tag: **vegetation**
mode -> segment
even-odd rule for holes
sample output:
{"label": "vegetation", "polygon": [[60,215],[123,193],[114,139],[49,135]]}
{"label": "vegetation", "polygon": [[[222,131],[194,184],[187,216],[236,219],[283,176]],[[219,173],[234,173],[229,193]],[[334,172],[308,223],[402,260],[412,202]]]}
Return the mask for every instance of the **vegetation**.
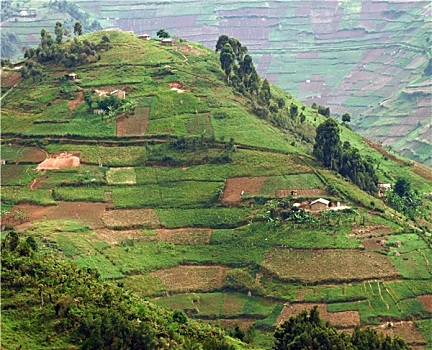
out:
{"label": "vegetation", "polygon": [[318,126],[313,153],[317,159],[326,167],[337,171],[341,175],[349,178],[362,189],[372,193],[376,193],[378,188],[378,178],[375,172],[375,169],[372,158],[368,157],[364,160],[357,149],[351,147],[350,143],[346,141],[341,145],[339,133],[339,127],[337,123],[334,119],[329,118],[323,123]]}
{"label": "vegetation", "polygon": [[[79,79],[66,81],[63,64],[54,61],[36,62],[44,75],[43,80],[21,79],[19,72],[5,66],[9,87],[19,84],[2,99],[2,229],[2,238],[8,246],[8,229],[23,232],[24,238],[31,237],[41,250],[21,258],[35,259],[35,266],[19,259],[5,293],[13,305],[2,310],[2,338],[9,344],[35,349],[80,347],[111,342],[115,336],[119,346],[128,347],[122,335],[139,338],[140,329],[157,329],[155,346],[214,348],[207,343],[207,329],[221,346],[247,347],[224,334],[238,337],[258,348],[272,348],[274,329],[292,308],[298,312],[309,303],[317,303],[324,319],[346,329],[367,325],[385,328],[388,321],[398,325],[390,331],[406,337],[409,345],[428,343],[427,331],[431,314],[428,308],[431,253],[429,231],[431,180],[424,168],[393,157],[380,147],[371,148],[368,142],[344,126],[310,108],[262,78],[257,91],[248,92],[246,74],[253,67],[240,43],[230,37],[217,54],[198,44],[177,40],[172,46],[161,45],[160,40],[143,40],[129,32],[103,31],[82,35],[76,30],[77,42],[109,43],[111,49],[97,51],[100,59],[74,67]],[[366,175],[365,159],[372,164],[378,182],[390,183],[401,198],[417,193],[424,203],[413,221],[405,211],[398,212],[373,190],[362,191],[355,181]],[[328,122],[337,147],[329,167],[322,167],[313,152],[316,129]],[[44,275],[41,260],[53,265],[55,255],[72,263],[71,281],[55,286],[53,281],[66,280],[66,261],[57,262],[58,275],[48,266]],[[220,53],[228,43],[235,58],[229,78],[221,67]],[[73,41],[58,43],[64,23],[52,35],[53,45],[67,48]],[[310,205],[317,198],[329,199],[330,211]],[[99,276],[98,282],[85,284],[86,269]],[[197,322],[197,318],[228,329],[226,333]],[[99,283],[115,288],[107,292],[113,303],[109,304]],[[35,170],[42,161],[60,169]],[[114,98],[114,90],[126,91],[126,99]],[[53,307],[64,298],[68,312]],[[20,272],[31,287],[15,286],[21,279]],[[164,311],[143,300],[153,300],[156,304],[175,311]],[[113,331],[104,333],[103,323]],[[18,251],[8,256],[14,261]],[[101,116],[92,110],[103,109]]]}
{"label": "vegetation", "polygon": [[275,333],[276,340],[273,349],[277,350],[298,349],[338,349],[342,350],[349,349],[392,349],[396,350],[403,349],[411,349],[402,338],[391,339],[389,336],[385,336],[372,329],[368,328],[364,329],[356,328],[351,336],[344,332],[337,331],[336,328],[320,319],[317,307],[314,307],[309,313],[305,310],[301,312],[298,316],[292,317],[287,321],[278,327]]}

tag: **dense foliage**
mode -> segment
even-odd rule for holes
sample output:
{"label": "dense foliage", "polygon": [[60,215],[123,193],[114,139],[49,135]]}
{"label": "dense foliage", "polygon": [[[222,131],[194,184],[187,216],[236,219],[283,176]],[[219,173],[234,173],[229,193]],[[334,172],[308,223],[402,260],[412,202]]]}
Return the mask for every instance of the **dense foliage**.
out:
{"label": "dense foliage", "polygon": [[378,184],[378,180],[372,159],[368,158],[362,158],[358,150],[351,146],[349,142],[344,142],[342,145],[339,135],[340,130],[337,122],[333,118],[329,118],[318,126],[313,151],[314,156],[326,167],[336,171],[340,174],[351,179],[357,185],[362,189],[372,193],[376,193]]}
{"label": "dense foliage", "polygon": [[386,192],[386,200],[388,204],[397,210],[407,215],[412,219],[419,214],[422,204],[422,198],[421,194],[417,191],[411,189],[411,183],[406,179],[402,178],[398,178],[393,188],[388,189]]}
{"label": "dense foliage", "polygon": [[327,349],[332,350],[353,350],[357,349],[366,350],[372,349],[381,350],[399,350],[410,349],[402,338],[396,338],[392,340],[389,336],[385,336],[370,328],[361,329],[357,327],[354,331],[352,335],[344,332],[340,332],[329,323],[321,320],[316,306],[308,313],[305,309],[297,317],[292,317],[277,328],[275,332],[275,339],[274,350],[299,350],[304,349],[323,350]]}
{"label": "dense foliage", "polygon": [[[47,335],[56,332],[56,338],[62,338],[65,344],[76,344],[82,349],[153,349],[167,347],[177,349],[189,347],[196,349],[231,349],[222,331],[205,324],[188,319],[184,313],[178,311],[173,313],[157,307],[152,303],[139,299],[122,288],[101,280],[97,271],[83,268],[69,261],[39,251],[33,237],[23,239],[12,231],[2,242],[1,264],[2,268],[2,323],[11,321],[20,323],[20,331],[31,333],[34,340],[48,348],[52,347],[52,339]],[[6,341],[6,330],[3,334],[4,347],[8,345]]]}
{"label": "dense foliage", "polygon": [[[21,69],[21,74],[24,79],[31,77],[35,81],[40,81],[43,76],[43,72],[41,64],[48,63],[60,64],[67,68],[71,68],[82,64],[86,64],[98,60],[97,50],[107,50],[111,48],[108,37],[104,36],[100,43],[94,43],[87,40],[80,41],[76,37],[63,44],[63,38],[65,31],[61,23],[57,21],[54,30],[55,38],[53,38],[52,34],[44,29],[41,30],[41,38],[40,43],[36,49],[32,48],[28,48],[24,53],[24,57],[27,58],[25,64]],[[81,24],[77,21],[74,31],[77,36],[81,32],[80,28]]]}

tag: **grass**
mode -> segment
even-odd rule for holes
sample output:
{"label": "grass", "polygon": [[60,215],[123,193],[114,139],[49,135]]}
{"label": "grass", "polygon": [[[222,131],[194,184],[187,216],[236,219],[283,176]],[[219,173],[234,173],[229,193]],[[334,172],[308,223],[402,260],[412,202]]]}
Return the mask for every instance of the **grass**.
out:
{"label": "grass", "polygon": [[432,349],[432,318],[427,318],[429,319],[419,320],[415,321],[415,324],[424,338],[427,343],[425,350],[429,350]]}
{"label": "grass", "polygon": [[112,185],[121,184],[136,184],[136,176],[135,169],[132,167],[126,167],[124,168],[110,168],[107,173],[107,180],[108,184]]}
{"label": "grass", "polygon": [[318,188],[323,188],[323,184],[319,178],[314,174],[303,174],[299,175],[291,175],[276,177],[269,177],[260,189],[259,194],[266,196],[274,196],[276,190],[281,189],[295,189]]}
{"label": "grass", "polygon": [[31,190],[27,187],[11,186],[2,186],[2,202],[12,204],[24,203],[28,203],[44,205],[49,205],[56,204],[56,201],[52,198],[50,190],[46,189]]}

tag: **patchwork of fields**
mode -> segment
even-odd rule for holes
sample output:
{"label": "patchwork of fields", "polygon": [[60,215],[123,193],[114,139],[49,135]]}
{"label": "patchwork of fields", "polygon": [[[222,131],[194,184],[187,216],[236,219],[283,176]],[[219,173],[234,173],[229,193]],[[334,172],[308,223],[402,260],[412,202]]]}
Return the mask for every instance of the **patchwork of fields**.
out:
{"label": "patchwork of fields", "polygon": [[[310,155],[311,145],[293,133],[279,129],[250,113],[246,99],[225,86],[212,53],[200,45],[189,44],[200,56],[190,56],[187,67],[176,47],[162,47],[155,41],[144,42],[129,33],[106,32],[114,45],[137,45],[136,54],[121,58],[124,65],[104,63],[104,73],[89,67],[76,70],[82,78],[72,86],[76,91],[68,101],[59,96],[61,85],[52,73],[45,89],[30,81],[19,91],[11,91],[4,103],[6,133],[2,148],[2,225],[33,236],[43,250],[56,252],[83,265],[97,270],[102,278],[115,281],[165,307],[184,310],[189,316],[228,326],[256,327],[256,344],[268,346],[271,332],[278,323],[303,309],[318,305],[323,317],[342,329],[351,330],[358,324],[380,327],[391,321],[395,326],[384,331],[403,336],[413,345],[422,347],[430,341],[429,331],[432,314],[430,303],[432,276],[430,238],[403,220],[378,197],[361,191],[346,179],[320,167]],[[432,184],[403,162],[396,163],[368,145],[361,137],[344,128],[340,136],[379,163],[378,175],[381,181],[394,181],[394,174],[402,174],[425,192],[432,192]],[[77,93],[102,87],[107,90],[121,89],[138,104],[133,111],[114,117],[94,114]],[[353,210],[336,212],[314,212],[304,220],[288,215],[295,211],[292,206],[296,202],[305,210],[317,196],[348,205]],[[79,159],[79,164],[65,163],[57,169],[36,169],[41,162],[58,160],[67,153]],[[305,106],[303,110],[308,122],[316,125],[325,119],[313,109]],[[154,62],[156,56],[172,66],[171,72],[161,72]],[[58,109],[64,110],[67,121],[47,123],[49,115],[56,119]],[[169,86],[180,81],[184,90],[181,94]],[[300,102],[283,95],[287,105]],[[34,106],[36,112],[29,114],[26,104]],[[18,103],[18,95],[24,95],[25,103]],[[118,74],[128,74],[125,83]]]}
{"label": "patchwork of fields", "polygon": [[[224,2],[210,1],[204,6],[197,0],[155,2],[150,4],[135,0],[122,5],[102,0],[75,0],[76,4],[92,18],[98,20],[103,27],[114,27],[153,35],[162,27],[174,35],[201,43],[213,49],[218,36],[223,33],[237,38],[247,47],[257,63],[258,71],[271,81],[309,104],[316,103],[330,107],[333,114],[341,116],[345,111],[352,115],[352,125],[365,136],[386,145],[410,158],[428,165],[432,165],[432,145],[430,137],[431,94],[429,80],[422,74],[430,56],[431,10],[429,1],[370,1],[350,0],[341,2],[324,0],[320,1],[302,1],[294,0],[263,3],[259,1],[237,2]],[[38,14],[33,18],[12,17],[2,23],[2,31],[15,33],[18,46],[29,46],[37,44],[41,28],[52,28],[56,20],[63,20],[71,16],[33,0],[26,4]],[[161,121],[148,126],[148,133],[168,132],[174,128],[185,128],[184,121],[193,119],[185,115],[179,126],[175,121]],[[146,132],[147,124],[138,124],[133,119],[121,120],[117,126],[117,132],[120,136],[129,129],[138,134]],[[126,50],[116,57],[129,60],[140,53],[140,48],[134,48],[125,45]],[[192,46],[185,46],[183,53],[187,55],[198,54]],[[199,122],[207,131],[209,125],[204,119]],[[137,81],[135,76],[122,81],[132,83]],[[15,78],[11,75],[4,79],[12,84]],[[124,77],[131,77],[130,72],[125,71]],[[118,75],[110,82],[120,81]]]}

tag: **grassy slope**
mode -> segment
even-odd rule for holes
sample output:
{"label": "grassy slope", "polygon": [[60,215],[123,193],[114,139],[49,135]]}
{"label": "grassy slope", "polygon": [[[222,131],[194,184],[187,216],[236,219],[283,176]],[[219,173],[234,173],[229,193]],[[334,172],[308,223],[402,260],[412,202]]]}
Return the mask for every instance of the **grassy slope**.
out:
{"label": "grassy slope", "polygon": [[[366,218],[366,226],[383,225],[391,228],[384,238],[411,230],[403,221],[392,218],[393,213],[380,199],[363,192],[346,180],[318,166],[310,156],[311,144],[300,141],[295,134],[284,132],[249,113],[247,101],[244,97],[236,95],[225,85],[216,55],[200,45],[190,43],[196,54],[188,53],[186,43],[174,48],[162,47],[157,41],[142,41],[126,32],[91,33],[87,38],[98,41],[104,33],[109,36],[115,48],[102,54],[100,62],[75,69],[82,80],[72,87],[77,91],[95,88],[127,89],[127,97],[150,109],[147,133],[139,139],[117,138],[115,134],[115,120],[89,114],[84,105],[75,110],[66,123],[50,128],[34,122],[51,115],[55,118],[58,106],[64,106],[67,101],[59,96],[58,67],[47,69],[48,78],[42,85],[24,81],[3,102],[3,127],[16,137],[26,136],[24,144],[33,145],[36,141],[49,153],[57,151],[78,151],[90,163],[82,168],[47,172],[40,188],[32,191],[27,186],[30,181],[43,175],[33,171],[31,165],[7,165],[4,172],[2,198],[9,203],[31,202],[42,204],[61,203],[57,200],[105,202],[108,191],[112,193],[113,206],[119,208],[154,208],[165,228],[180,228],[184,230],[169,233],[164,239],[157,230],[160,226],[120,231],[92,230],[72,216],[65,222],[44,219],[45,223],[34,223],[28,232],[80,264],[98,269],[104,278],[121,278],[125,285],[145,296],[161,296],[165,292],[179,292],[175,283],[176,276],[164,280],[155,272],[182,265],[204,265],[228,267],[235,271],[244,271],[244,278],[234,289],[235,293],[252,290],[254,294],[273,297],[284,301],[320,301],[332,303],[328,310],[359,310],[362,322],[376,322],[382,316],[400,320],[409,316],[411,306],[415,305],[415,317],[429,319],[429,315],[414,297],[428,293],[423,284],[431,277],[424,259],[432,259],[430,250],[424,241],[419,245],[407,244],[404,253],[410,262],[409,266],[395,257],[391,258],[400,274],[407,280],[391,281],[393,290],[402,291],[394,303],[375,303],[377,294],[364,292],[362,283],[352,282],[352,291],[341,290],[339,285],[308,287],[302,283],[288,284],[270,275],[255,278],[270,249],[284,245],[296,249],[364,249],[361,238],[350,238],[353,221],[359,223],[362,217]],[[268,210],[262,206],[263,197],[272,198],[279,187],[323,188],[330,183],[341,193],[341,200],[358,208],[358,215],[343,217],[341,222],[333,221],[330,226],[316,227],[284,225],[278,228],[258,220]],[[220,302],[220,291],[226,288],[224,275],[215,277],[211,291],[218,293],[201,296],[202,305],[211,305],[217,299],[219,304],[216,315],[234,317],[240,320],[250,317],[261,319],[256,325],[266,331],[275,321],[283,302],[271,302],[258,298],[249,301],[231,316],[226,313],[232,300]],[[216,138],[222,145],[233,137],[238,147],[229,164],[202,164],[203,156],[217,154],[217,147],[204,151],[177,152],[161,144],[153,144],[152,139],[162,139],[168,134],[175,136],[195,136],[203,133]],[[393,182],[399,175],[409,178],[415,188],[422,192],[432,192],[432,182],[422,177],[403,159],[399,164],[370,148],[360,136],[342,126],[341,137],[377,161],[380,181]],[[235,177],[268,177],[261,190],[246,195],[247,200],[227,205],[217,199],[226,180]],[[27,151],[19,147],[2,147],[2,157],[10,163],[22,160]],[[210,230],[209,244],[195,244],[190,227]],[[304,108],[307,122],[315,126],[326,119],[308,107]],[[170,90],[168,83],[176,81],[183,83],[185,92],[181,94]],[[301,103],[273,87],[274,94],[284,96],[287,105]],[[189,296],[181,294],[178,301],[159,301],[165,305],[184,304]],[[108,141],[122,139],[123,145],[110,148]],[[385,213],[378,215],[372,211],[371,201]],[[172,74],[161,74],[160,68],[168,64]],[[161,159],[160,155],[169,155],[173,165]],[[361,306],[351,304],[353,297],[362,301]],[[245,298],[233,296],[237,303],[243,303]],[[101,178],[103,182],[92,184],[92,178]],[[102,139],[101,144],[93,143],[92,138]],[[204,318],[210,314],[203,309],[201,314]],[[390,257],[394,251],[381,252]],[[196,118],[206,119],[199,125]],[[225,118],[217,118],[222,110]],[[372,303],[373,309],[364,306]],[[58,142],[66,134],[68,138]],[[409,289],[411,294],[402,293]]]}

